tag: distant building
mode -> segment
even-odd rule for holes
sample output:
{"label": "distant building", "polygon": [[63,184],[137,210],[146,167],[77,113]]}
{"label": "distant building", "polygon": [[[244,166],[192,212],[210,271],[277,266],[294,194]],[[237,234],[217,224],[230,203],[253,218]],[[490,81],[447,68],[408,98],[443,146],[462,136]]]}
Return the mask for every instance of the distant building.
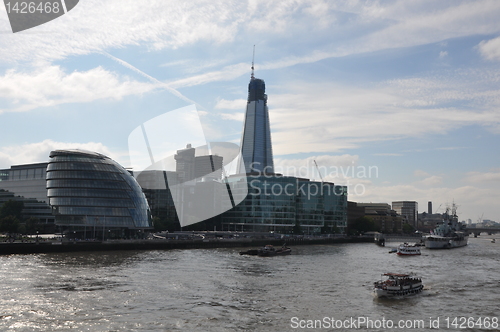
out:
{"label": "distant building", "polygon": [[180,181],[183,182],[195,179],[195,148],[192,148],[191,144],[187,144],[186,149],[177,150],[177,154],[174,157],[176,161],[176,172]]}
{"label": "distant building", "polygon": [[428,203],[428,214],[432,215],[432,203],[430,200]]}
{"label": "distant building", "polygon": [[391,209],[391,206],[387,203],[366,203],[358,202],[357,205],[359,207],[363,207],[365,212],[365,216],[370,218],[372,220],[382,233],[402,233],[402,223],[404,218],[395,211]]}
{"label": "distant building", "polygon": [[208,176],[214,180],[221,180],[222,178],[223,157],[215,155],[206,155],[202,156],[196,156],[194,162],[194,168],[195,178],[205,178]]}
{"label": "distant building", "polygon": [[392,202],[392,209],[396,211],[399,214],[406,217],[408,221],[408,223],[416,229],[418,228],[418,203],[414,201],[395,201],[397,202]]}

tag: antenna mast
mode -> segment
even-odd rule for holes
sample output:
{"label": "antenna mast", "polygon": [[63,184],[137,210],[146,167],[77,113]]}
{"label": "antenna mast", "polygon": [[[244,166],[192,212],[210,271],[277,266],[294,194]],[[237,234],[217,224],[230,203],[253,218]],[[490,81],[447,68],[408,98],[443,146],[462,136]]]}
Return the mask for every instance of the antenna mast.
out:
{"label": "antenna mast", "polygon": [[251,74],[251,78],[253,81],[254,77],[254,65],[255,49],[255,45],[253,45],[253,53],[252,62],[251,71],[252,69]]}

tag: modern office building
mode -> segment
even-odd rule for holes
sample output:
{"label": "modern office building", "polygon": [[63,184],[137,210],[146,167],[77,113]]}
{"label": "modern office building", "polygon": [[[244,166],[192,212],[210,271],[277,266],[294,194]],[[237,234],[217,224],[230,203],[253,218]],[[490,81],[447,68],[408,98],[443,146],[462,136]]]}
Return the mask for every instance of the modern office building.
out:
{"label": "modern office building", "polygon": [[176,171],[178,179],[182,182],[193,180],[195,177],[195,148],[192,148],[191,144],[187,144],[185,149],[178,150],[174,157],[176,162]]}
{"label": "modern office building", "polygon": [[295,232],[298,226],[305,234],[318,234],[322,232],[330,233],[335,232],[345,232],[347,224],[347,186],[337,186],[332,183],[326,183],[311,181],[304,179],[276,174],[252,175],[247,177],[247,183],[241,182],[241,176],[229,177],[227,181],[240,183],[231,183],[232,193],[236,198],[241,190],[248,189],[248,194],[242,202],[222,215],[222,225],[224,230],[263,232],[272,231],[282,233],[290,233]]}
{"label": "modern office building", "polygon": [[23,201],[24,205],[22,215],[24,219],[34,218],[38,219],[40,223],[44,225],[39,227],[46,228],[54,224],[54,217],[48,203],[47,191],[45,185],[45,181],[47,163],[34,163],[36,164],[17,165],[13,166],[9,169],[4,169],[0,170],[0,190],[4,190],[0,194],[0,205],[10,199],[19,201]]}
{"label": "modern office building", "polygon": [[409,224],[415,228],[415,229],[418,228],[418,203],[415,201],[395,201],[397,202],[392,202],[392,209],[396,211],[399,215],[404,216],[407,218]]}
{"label": "modern office building", "polygon": [[195,169],[194,170],[195,178],[203,178],[207,179],[207,177],[214,180],[221,180],[222,178],[223,157],[215,155],[205,155],[203,156],[196,156],[195,158],[194,165]]}
{"label": "modern office building", "polygon": [[252,73],[250,82],[248,88],[248,96],[241,142],[241,152],[244,163],[240,159],[239,173],[245,174],[246,173],[256,172],[261,174],[274,172],[273,156],[271,139],[269,115],[267,104],[267,96],[265,93],[265,82],[254,77],[252,65]]}
{"label": "modern office building", "polygon": [[141,188],[133,176],[121,166],[110,158],[98,153],[80,150],[57,150],[50,153],[50,161],[47,167],[46,183],[47,195],[55,217],[56,224],[69,231],[87,232],[87,228],[92,229],[98,232],[102,231],[103,239],[107,231],[111,237],[129,236],[136,231],[142,231],[152,227],[149,207]]}

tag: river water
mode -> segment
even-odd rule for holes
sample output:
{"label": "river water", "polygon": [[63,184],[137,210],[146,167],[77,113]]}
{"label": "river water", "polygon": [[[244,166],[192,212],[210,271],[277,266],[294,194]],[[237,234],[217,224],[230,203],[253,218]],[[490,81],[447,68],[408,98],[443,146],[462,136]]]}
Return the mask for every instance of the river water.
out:
{"label": "river water", "polygon": [[[496,330],[494,323],[499,317],[500,288],[499,265],[500,241],[491,244],[492,235],[469,239],[469,246],[450,250],[430,250],[423,248],[421,256],[403,257],[388,253],[390,242],[386,248],[370,244],[353,244],[298,246],[293,248],[292,255],[266,258],[239,255],[240,248],[191,250],[96,252],[19,255],[0,256],[0,331],[274,331],[312,331],[353,330],[386,331],[390,320],[394,325],[393,330],[436,331],[439,323],[440,330],[480,331],[479,325],[450,325],[457,316],[456,324],[464,323],[462,317],[487,320],[491,323],[486,331]],[[385,272],[413,272],[422,276],[425,286],[424,293],[402,300],[377,300],[371,296],[371,285]],[[331,329],[338,321],[343,322],[342,328]],[[360,325],[364,320],[372,325]]]}

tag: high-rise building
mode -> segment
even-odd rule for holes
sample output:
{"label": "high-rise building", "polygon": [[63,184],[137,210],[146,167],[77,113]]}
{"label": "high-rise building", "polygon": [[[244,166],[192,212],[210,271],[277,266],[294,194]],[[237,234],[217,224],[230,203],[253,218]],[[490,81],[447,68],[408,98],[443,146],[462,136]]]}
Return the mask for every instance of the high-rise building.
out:
{"label": "high-rise building", "polygon": [[177,150],[177,154],[174,157],[176,161],[176,170],[179,180],[182,182],[193,180],[195,177],[195,148],[192,148],[191,144],[187,144],[186,149]]}
{"label": "high-rise building", "polygon": [[201,156],[196,156],[195,158],[194,165],[195,169],[194,170],[195,178],[200,178],[209,177],[216,180],[220,180],[222,177],[223,157],[215,155],[205,155]]}
{"label": "high-rise building", "polygon": [[247,105],[244,122],[244,126],[241,141],[241,153],[244,163],[240,159],[239,173],[274,173],[274,166],[271,140],[269,116],[267,104],[267,96],[265,93],[265,81],[255,78],[253,74],[253,64],[252,66],[252,73],[250,82],[248,88],[248,94]]}
{"label": "high-rise building", "polygon": [[418,203],[414,201],[398,201],[396,202],[392,202],[392,209],[396,211],[399,215],[404,216],[406,216],[409,224],[415,228],[419,227],[418,226]]}

